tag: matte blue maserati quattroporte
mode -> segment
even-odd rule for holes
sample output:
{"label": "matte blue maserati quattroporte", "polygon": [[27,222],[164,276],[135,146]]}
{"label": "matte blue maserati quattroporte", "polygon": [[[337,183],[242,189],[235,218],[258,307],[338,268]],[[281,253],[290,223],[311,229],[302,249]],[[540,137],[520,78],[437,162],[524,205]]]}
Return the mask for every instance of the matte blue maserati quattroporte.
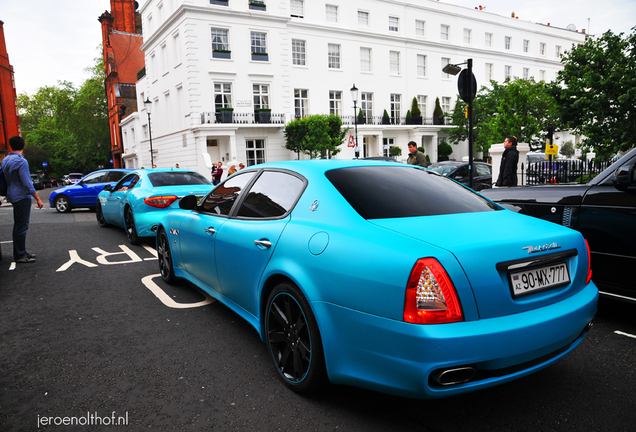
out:
{"label": "matte blue maserati quattroporte", "polygon": [[294,391],[307,392],[331,383],[351,385],[413,398],[437,398],[478,390],[520,378],[548,366],[574,349],[584,338],[596,313],[598,291],[591,279],[589,251],[582,235],[574,230],[506,210],[469,189],[433,171],[409,165],[373,161],[315,160],[260,164],[237,172],[199,201],[194,195],[180,199],[181,210],[168,213],[158,226],[157,241],[160,273],[168,284],[183,278],[205,290],[249,322],[259,333],[283,382]]}

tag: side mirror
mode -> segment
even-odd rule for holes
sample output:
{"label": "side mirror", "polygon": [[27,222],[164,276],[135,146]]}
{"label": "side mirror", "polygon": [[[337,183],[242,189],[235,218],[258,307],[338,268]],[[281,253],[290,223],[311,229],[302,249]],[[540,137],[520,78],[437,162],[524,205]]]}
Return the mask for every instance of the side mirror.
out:
{"label": "side mirror", "polygon": [[179,201],[179,206],[181,209],[188,210],[195,210],[197,206],[197,197],[193,195],[189,195],[184,197]]}
{"label": "side mirror", "polygon": [[615,187],[619,190],[623,191],[627,190],[630,185],[634,184],[634,165],[630,166],[622,166],[616,169],[613,175],[612,181]]}
{"label": "side mirror", "polygon": [[108,184],[104,186],[103,189],[103,190],[108,191],[112,191],[112,186],[109,184]]}

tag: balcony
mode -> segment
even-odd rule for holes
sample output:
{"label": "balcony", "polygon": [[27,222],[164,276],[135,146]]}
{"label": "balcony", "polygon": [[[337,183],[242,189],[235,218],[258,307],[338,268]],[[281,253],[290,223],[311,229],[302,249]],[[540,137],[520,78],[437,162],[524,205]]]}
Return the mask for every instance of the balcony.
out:
{"label": "balcony", "polygon": [[[409,117],[408,122],[406,117],[394,118],[385,118],[382,116],[372,116],[364,118],[357,117],[358,121],[357,122],[358,125],[390,125],[413,126],[430,126],[445,125],[447,126],[452,125],[452,119],[443,117],[442,118],[432,117],[422,117],[421,123],[413,123]],[[349,115],[347,116],[340,116],[344,125],[349,125],[353,126],[355,124],[353,115]]]}
{"label": "balcony", "polygon": [[222,111],[218,112],[205,112],[201,114],[201,124],[230,124],[241,125],[262,124],[283,125],[286,123],[285,114],[271,113],[269,117],[269,122],[265,120],[263,116],[259,116],[258,113],[251,112],[247,113],[236,112],[232,112],[231,116],[228,115],[228,111]]}

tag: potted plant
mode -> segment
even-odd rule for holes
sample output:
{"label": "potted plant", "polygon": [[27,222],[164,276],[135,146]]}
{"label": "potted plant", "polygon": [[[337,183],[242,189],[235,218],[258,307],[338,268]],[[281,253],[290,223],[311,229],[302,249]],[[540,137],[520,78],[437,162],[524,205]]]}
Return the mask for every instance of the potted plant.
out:
{"label": "potted plant", "polygon": [[444,113],[442,109],[440,104],[439,97],[436,98],[434,113],[433,111],[433,124],[436,125],[443,125],[444,123]]}
{"label": "potted plant", "polygon": [[411,114],[411,124],[421,125],[422,123],[422,114],[416,97],[414,97],[412,101]]}
{"label": "potted plant", "polygon": [[409,125],[412,124],[412,115],[410,110],[407,110],[407,112],[405,118],[405,124]]}
{"label": "potted plant", "polygon": [[388,113],[385,108],[382,118],[382,123],[383,125],[387,125],[391,124],[391,120]]}
{"label": "potted plant", "polygon": [[257,123],[271,123],[271,109],[269,108],[261,108],[256,110],[256,119]]}
{"label": "potted plant", "polygon": [[213,58],[231,59],[231,52],[230,50],[218,49],[213,49]]}
{"label": "potted plant", "polygon": [[233,108],[229,107],[219,108],[219,122],[222,123],[232,123],[233,121]]}
{"label": "potted plant", "polygon": [[266,9],[266,5],[264,1],[260,0],[250,0],[249,3],[249,9],[265,11]]}
{"label": "potted plant", "polygon": [[251,55],[252,60],[259,61],[268,61],[268,53],[258,52],[252,52]]}
{"label": "potted plant", "polygon": [[364,124],[366,123],[366,119],[364,115],[364,113],[362,109],[360,109],[358,113],[357,120],[357,124]]}
{"label": "potted plant", "polygon": [[390,156],[396,158],[394,157],[400,156],[402,155],[402,151],[401,147],[397,146],[391,146],[389,149],[389,154]]}

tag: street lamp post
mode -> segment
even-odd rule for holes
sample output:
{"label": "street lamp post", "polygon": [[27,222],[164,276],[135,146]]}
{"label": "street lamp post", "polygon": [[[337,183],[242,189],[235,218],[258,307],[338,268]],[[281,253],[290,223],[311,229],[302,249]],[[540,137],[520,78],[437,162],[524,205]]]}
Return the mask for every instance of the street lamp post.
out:
{"label": "street lamp post", "polygon": [[359,152],[357,132],[357,106],[358,94],[358,90],[354,84],[352,88],[350,89],[351,91],[351,95],[354,105],[354,118],[355,140],[355,155],[356,159],[359,158]]}
{"label": "street lamp post", "polygon": [[[477,87],[475,78],[472,71],[473,59],[467,59],[466,63],[455,64],[448,64],[441,70],[445,73],[456,75],[461,71],[458,81],[458,88],[460,96],[467,104],[468,111],[467,115],[468,119],[468,125],[469,131],[468,135],[469,147],[469,187],[473,188],[474,169],[473,156],[474,149],[473,126],[473,100],[475,96]],[[463,72],[459,65],[466,64],[467,67]]]}
{"label": "street lamp post", "polygon": [[152,102],[151,102],[148,97],[144,102],[145,108],[148,118],[149,143],[150,145],[151,167],[152,169],[154,166],[154,158],[152,144],[151,123],[150,117],[151,117],[152,106]]}

